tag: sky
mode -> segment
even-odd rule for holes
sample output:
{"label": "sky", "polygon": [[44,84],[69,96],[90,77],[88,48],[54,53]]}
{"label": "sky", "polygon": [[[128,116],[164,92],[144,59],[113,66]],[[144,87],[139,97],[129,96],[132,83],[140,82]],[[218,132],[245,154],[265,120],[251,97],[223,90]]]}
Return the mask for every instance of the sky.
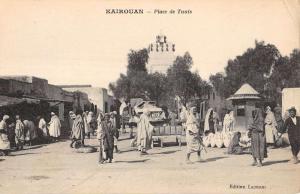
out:
{"label": "sky", "polygon": [[[299,27],[300,0],[213,0],[207,1],[181,0],[146,1],[110,0],[91,0],[87,1],[81,0],[0,0],[0,75],[31,75],[47,79],[52,84],[90,84],[96,87],[103,87],[107,88],[109,83],[116,81],[121,73],[126,73],[127,55],[131,49],[139,49],[146,48],[151,43],[155,41],[155,36],[161,32],[167,36],[168,40],[176,44],[176,55],[183,55],[187,50],[191,55],[194,61],[193,70],[197,70],[203,79],[208,79],[210,75],[224,70],[228,60],[240,55],[248,48],[254,46],[255,40],[273,44],[278,48],[282,55],[289,55],[293,49],[298,48],[300,40]],[[144,9],[144,14],[140,15],[105,14],[106,10],[111,8],[132,9]],[[166,10],[174,9],[191,10],[193,14],[171,14],[159,15],[153,13],[155,9]]]}

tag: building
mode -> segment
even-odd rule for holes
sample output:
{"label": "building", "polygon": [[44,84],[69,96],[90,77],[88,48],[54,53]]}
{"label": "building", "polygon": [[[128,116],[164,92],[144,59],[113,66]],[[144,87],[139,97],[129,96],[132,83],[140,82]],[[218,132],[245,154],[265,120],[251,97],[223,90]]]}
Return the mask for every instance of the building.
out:
{"label": "building", "polygon": [[262,99],[257,91],[250,85],[246,83],[246,84],[242,85],[240,89],[236,91],[237,92],[226,100],[228,100],[232,101],[233,108],[235,120],[234,129],[236,131],[241,131],[243,132],[247,130],[249,124],[251,123],[252,119],[252,113],[254,109],[260,107],[260,106]]}
{"label": "building", "polygon": [[59,117],[62,123],[63,128],[70,129],[69,122],[69,111],[73,111],[82,107],[81,106],[86,106],[90,105],[87,94],[80,92],[70,92],[63,89],[57,86],[48,83],[48,80],[32,76],[0,76],[0,98],[2,102],[0,104],[0,114],[6,114],[13,115],[20,114],[24,119],[25,115],[31,119],[35,119],[39,115],[43,115],[49,122],[50,116],[50,112],[55,112]]}
{"label": "building", "polygon": [[[88,95],[88,101],[92,104],[90,105],[95,107],[93,108],[98,111],[108,112],[112,111],[113,101],[113,97],[109,95],[108,94],[107,89],[98,87],[93,87],[90,85],[62,85],[58,87],[60,87],[64,90],[71,92],[82,92]],[[89,107],[84,107],[83,104],[80,104],[80,105],[84,111],[85,110],[89,109]]]}
{"label": "building", "polygon": [[300,96],[300,88],[284,88],[282,91],[282,113],[284,117],[285,112],[292,107],[295,107],[297,112],[297,115],[300,115],[300,100],[299,102]]}
{"label": "building", "polygon": [[150,44],[148,50],[149,54],[149,58],[148,62],[146,66],[149,73],[153,73],[157,72],[162,73],[166,73],[168,68],[171,66],[176,58],[175,54],[175,44],[172,44],[174,43],[168,41],[166,36],[162,34],[156,36],[156,41]]}

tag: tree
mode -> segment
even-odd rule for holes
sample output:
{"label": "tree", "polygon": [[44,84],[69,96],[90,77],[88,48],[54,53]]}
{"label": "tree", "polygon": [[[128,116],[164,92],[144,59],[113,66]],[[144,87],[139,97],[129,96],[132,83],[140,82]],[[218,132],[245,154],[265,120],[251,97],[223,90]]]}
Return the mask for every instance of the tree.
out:
{"label": "tree", "polygon": [[265,42],[261,42],[255,41],[255,47],[247,49],[242,55],[238,56],[232,60],[228,60],[227,66],[225,68],[225,74],[219,73],[210,77],[210,81],[217,91],[220,96],[227,98],[240,88],[242,84],[247,83],[251,85],[261,94],[267,96],[267,94],[276,90],[275,86],[271,84],[270,79],[274,73],[274,70],[276,66],[282,58],[280,53],[274,45],[270,44],[265,44]]}
{"label": "tree", "polygon": [[211,75],[209,78],[209,82],[213,85],[216,91],[220,96],[224,97],[224,96],[229,94],[226,93],[226,89],[225,78],[224,73],[219,72],[214,75]]}
{"label": "tree", "polygon": [[149,57],[147,49],[143,48],[145,49],[137,50],[139,51],[130,50],[130,52],[128,55],[128,62],[127,71],[127,75],[131,74],[131,72],[135,72],[140,71],[147,72],[146,65],[148,62]]}
{"label": "tree", "polygon": [[146,68],[146,64],[148,61],[149,56],[148,55],[147,49],[142,49],[137,51],[131,50],[128,56],[127,75],[121,74],[119,79],[114,83],[109,83],[109,88],[117,98],[123,98],[127,99],[141,97],[145,97],[145,84],[147,80],[147,76],[148,76]]}
{"label": "tree", "polygon": [[189,101],[196,98],[196,97],[200,97],[201,87],[202,87],[204,83],[198,73],[192,73],[190,70],[192,66],[193,62],[192,58],[188,52],[186,52],[182,58],[182,56],[178,56],[174,62],[174,63],[167,71],[167,85],[169,95],[174,99],[171,100],[174,100],[175,96],[179,96],[182,101],[185,104]]}

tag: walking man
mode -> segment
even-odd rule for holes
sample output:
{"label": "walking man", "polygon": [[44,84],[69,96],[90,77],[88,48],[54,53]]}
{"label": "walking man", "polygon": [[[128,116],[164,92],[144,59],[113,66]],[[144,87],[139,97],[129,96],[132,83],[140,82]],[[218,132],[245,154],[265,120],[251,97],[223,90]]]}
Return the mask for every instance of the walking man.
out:
{"label": "walking man", "polygon": [[[97,135],[97,137],[100,142],[100,148],[99,163],[103,163],[107,160],[111,163],[113,158],[114,142],[115,130],[114,126],[110,119],[110,114],[106,113],[104,117],[104,121],[101,122],[98,128]],[[102,150],[102,146],[103,144],[103,149],[105,153],[106,157],[107,158],[103,159]]]}
{"label": "walking man", "polygon": [[15,138],[16,146],[17,150],[21,150],[23,149],[23,145],[25,140],[24,133],[25,135],[24,127],[25,129],[24,125],[21,120],[19,115],[16,115],[16,119],[15,134]]}
{"label": "walking man", "polygon": [[76,113],[76,117],[74,121],[73,120],[72,133],[71,139],[72,139],[70,146],[72,148],[73,148],[73,144],[75,143],[75,149],[77,146],[77,142],[76,144],[75,142],[80,141],[81,146],[84,146],[84,139],[85,135],[84,130],[84,123],[83,119],[81,115],[82,115],[82,111],[81,110],[77,110]]}
{"label": "walking man", "polygon": [[300,148],[300,117],[298,116],[296,116],[296,111],[295,107],[291,107],[289,110],[290,117],[286,119],[284,126],[285,129],[288,130],[288,135],[291,147],[293,158],[292,160],[294,164],[297,164],[298,162],[298,158],[297,156],[299,152]]}

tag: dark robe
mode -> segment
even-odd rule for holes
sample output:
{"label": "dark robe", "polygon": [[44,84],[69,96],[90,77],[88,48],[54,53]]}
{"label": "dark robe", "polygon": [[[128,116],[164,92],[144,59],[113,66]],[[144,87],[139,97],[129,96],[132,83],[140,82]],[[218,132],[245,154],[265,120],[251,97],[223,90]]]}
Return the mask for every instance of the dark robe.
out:
{"label": "dark robe", "polygon": [[103,148],[106,153],[107,160],[108,159],[113,159],[114,140],[115,132],[115,128],[112,122],[110,121],[105,121],[101,122],[101,137],[103,144]]}
{"label": "dark robe", "polygon": [[241,154],[243,153],[243,149],[239,144],[239,140],[238,133],[235,133],[228,147],[228,154]]}
{"label": "dark robe", "polygon": [[254,112],[254,115],[253,122],[249,127],[249,128],[251,135],[251,149],[253,157],[258,159],[261,160],[262,160],[267,157],[266,140],[264,129],[264,119],[262,115],[262,113],[260,109],[256,109]]}
{"label": "dark robe", "polygon": [[84,122],[81,116],[82,115],[77,115],[74,121],[73,120],[72,133],[72,139],[79,140],[83,140],[84,138]]}
{"label": "dark robe", "polygon": [[284,124],[284,128],[288,130],[288,135],[292,151],[293,155],[296,156],[298,155],[300,148],[300,117],[296,116],[296,126],[290,117],[287,119],[286,120]]}

